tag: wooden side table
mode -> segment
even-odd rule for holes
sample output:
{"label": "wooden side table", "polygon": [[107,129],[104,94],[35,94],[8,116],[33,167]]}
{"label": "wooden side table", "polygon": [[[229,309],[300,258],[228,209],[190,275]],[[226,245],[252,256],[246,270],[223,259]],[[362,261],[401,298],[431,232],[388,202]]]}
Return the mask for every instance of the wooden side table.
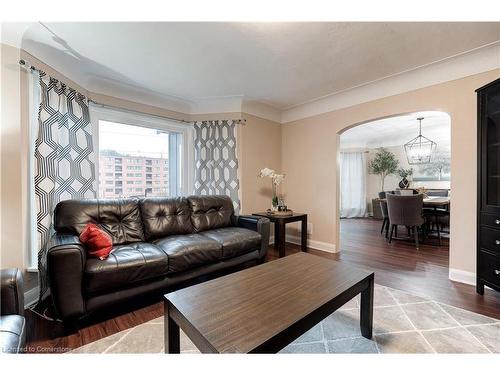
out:
{"label": "wooden side table", "polygon": [[266,217],[273,223],[275,228],[274,233],[275,245],[278,251],[280,258],[285,256],[286,225],[288,223],[300,221],[301,223],[301,250],[305,252],[307,249],[307,214],[298,213],[288,216],[282,216],[270,214],[266,212],[259,212],[252,215]]}

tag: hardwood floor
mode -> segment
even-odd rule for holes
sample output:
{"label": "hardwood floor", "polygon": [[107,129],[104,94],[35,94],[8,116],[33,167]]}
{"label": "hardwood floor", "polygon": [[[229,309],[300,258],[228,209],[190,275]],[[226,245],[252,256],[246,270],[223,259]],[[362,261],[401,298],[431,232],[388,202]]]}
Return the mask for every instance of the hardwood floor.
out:
{"label": "hardwood floor", "polygon": [[413,241],[397,240],[390,244],[380,234],[381,222],[371,219],[346,219],[341,221],[340,245],[341,249],[338,260],[375,271],[375,282],[382,285],[430,297],[438,301],[496,318],[500,320],[500,293],[490,290],[485,291],[485,295],[481,296],[476,293],[474,286],[453,282],[448,279],[449,250],[447,239],[443,238],[443,246],[437,247],[437,239],[429,239],[416,251]]}
{"label": "hardwood floor", "polygon": [[[486,290],[484,296],[477,295],[473,286],[452,282],[448,278],[448,262],[449,256],[447,240],[445,238],[442,247],[431,245],[428,241],[416,251],[413,242],[397,240],[390,244],[380,234],[380,222],[372,219],[348,219],[341,221],[341,252],[336,254],[310,249],[310,253],[327,258],[341,261],[375,272],[375,283],[417,294],[424,295],[441,302],[500,319],[500,294],[491,290]],[[60,323],[45,320],[27,310],[28,352],[63,352],[86,344],[153,319],[163,315],[163,304],[157,299],[145,298],[123,307],[118,307],[108,311],[106,315],[97,316],[75,332],[67,334]],[[300,251],[300,245],[287,244],[286,253],[290,254]],[[276,250],[271,246],[266,261],[272,261],[278,257]]]}

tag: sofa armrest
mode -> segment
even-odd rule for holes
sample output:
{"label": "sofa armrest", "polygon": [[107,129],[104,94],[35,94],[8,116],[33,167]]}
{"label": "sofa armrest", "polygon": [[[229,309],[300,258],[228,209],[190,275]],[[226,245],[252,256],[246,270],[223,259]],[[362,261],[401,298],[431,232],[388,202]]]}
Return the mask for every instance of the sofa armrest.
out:
{"label": "sofa armrest", "polygon": [[265,258],[269,244],[270,230],[270,221],[268,218],[256,216],[252,216],[235,216],[235,222],[236,226],[245,228],[256,231],[260,234],[262,238],[261,243],[261,247],[259,253],[259,258]]}
{"label": "sofa armrest", "polygon": [[21,271],[16,268],[10,268],[8,269],[2,269],[0,272],[1,278],[0,282],[1,286],[0,298],[1,302],[0,313],[2,315],[24,315],[24,296],[23,279]]}
{"label": "sofa armrest", "polygon": [[86,249],[77,236],[73,235],[61,234],[56,233],[51,237],[48,248],[47,259],[47,271],[51,293],[55,309],[60,318],[65,319],[75,316],[82,316],[85,312],[85,305],[83,297],[83,277],[86,260]]}

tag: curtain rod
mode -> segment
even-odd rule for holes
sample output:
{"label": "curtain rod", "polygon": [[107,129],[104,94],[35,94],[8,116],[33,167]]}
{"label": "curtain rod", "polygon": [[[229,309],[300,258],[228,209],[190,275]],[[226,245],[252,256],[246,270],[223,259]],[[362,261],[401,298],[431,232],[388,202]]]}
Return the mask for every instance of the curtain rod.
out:
{"label": "curtain rod", "polygon": [[[165,116],[147,113],[146,112],[131,110],[121,107],[109,105],[97,102],[92,99],[87,97],[88,101],[93,104],[104,108],[109,108],[118,110],[130,113],[140,114],[144,114],[149,116],[156,117],[169,120],[187,124],[192,124],[196,121],[191,121]],[[19,60],[19,64],[23,67],[27,69],[33,70],[45,74],[45,72],[39,69],[32,65],[27,61],[23,59]],[[234,120],[237,124],[246,125],[246,119],[242,118]],[[199,120],[202,121],[208,121],[206,120]]]}
{"label": "curtain rod", "polygon": [[34,70],[39,72],[46,73],[44,72],[30,64],[26,61],[27,60],[22,59],[20,61],[19,59],[19,64],[23,67],[27,69]]}

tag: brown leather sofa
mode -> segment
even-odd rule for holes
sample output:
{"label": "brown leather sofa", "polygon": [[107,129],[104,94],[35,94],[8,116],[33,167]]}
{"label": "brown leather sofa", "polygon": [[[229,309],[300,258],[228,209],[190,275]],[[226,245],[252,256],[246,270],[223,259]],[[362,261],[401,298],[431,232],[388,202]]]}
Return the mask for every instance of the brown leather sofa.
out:
{"label": "brown leather sofa", "polygon": [[[226,196],[192,196],[185,198],[153,198],[110,200],[67,200],[59,203],[55,209],[54,222],[56,234],[52,237],[47,256],[48,277],[55,309],[58,316],[64,320],[71,320],[82,317],[113,304],[150,292],[164,292],[205,275],[232,268],[250,261],[261,262],[265,257],[269,241],[269,220],[261,217],[235,215],[231,199]],[[88,258],[84,247],[77,236],[89,222],[98,224],[110,234],[113,240],[113,250],[107,259]]]}
{"label": "brown leather sofa", "polygon": [[1,287],[0,300],[1,304],[0,309],[0,339],[1,353],[17,353],[22,350],[25,344],[26,331],[25,329],[24,306],[24,300],[23,279],[20,270],[15,268],[0,270],[0,283]]}

